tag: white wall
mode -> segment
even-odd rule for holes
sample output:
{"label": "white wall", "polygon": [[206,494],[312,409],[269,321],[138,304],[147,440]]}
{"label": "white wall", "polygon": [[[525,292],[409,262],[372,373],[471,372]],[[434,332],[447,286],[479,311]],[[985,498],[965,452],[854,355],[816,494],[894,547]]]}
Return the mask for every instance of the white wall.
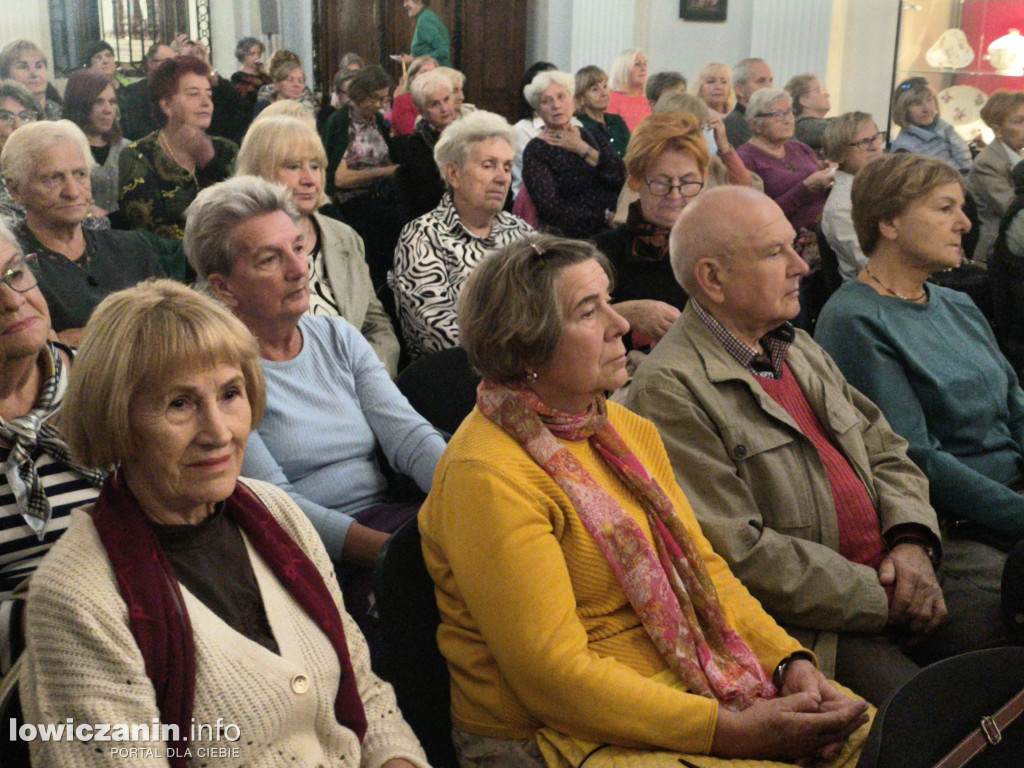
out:
{"label": "white wall", "polygon": [[48,3],[44,0],[27,3],[18,3],[13,0],[3,0],[0,4],[0,47],[10,41],[22,38],[33,41],[46,52],[48,58],[52,60],[52,51],[50,35]]}
{"label": "white wall", "polygon": [[730,0],[726,22],[684,22],[679,16],[680,2],[658,0],[647,5],[646,31],[636,30],[648,57],[650,72],[667,71],[680,71],[689,81],[704,64],[714,61],[720,61],[730,66],[741,59],[751,55],[750,46],[755,0]]}
{"label": "white wall", "polygon": [[523,69],[536,61],[548,61],[567,71],[571,65],[571,49],[573,10],[572,0],[529,0],[527,5],[526,52],[526,61]]}
{"label": "white wall", "polygon": [[886,125],[892,77],[899,4],[888,0],[843,0],[838,2],[834,14],[828,85],[832,95],[833,114],[856,110],[870,112],[881,129]]}

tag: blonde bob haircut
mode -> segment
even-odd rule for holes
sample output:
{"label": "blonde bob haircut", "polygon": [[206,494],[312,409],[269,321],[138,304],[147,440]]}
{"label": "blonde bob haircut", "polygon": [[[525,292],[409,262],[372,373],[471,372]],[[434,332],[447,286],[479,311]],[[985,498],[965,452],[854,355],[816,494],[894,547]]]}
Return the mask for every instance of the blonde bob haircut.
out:
{"label": "blonde bob haircut", "polygon": [[[316,160],[320,165],[319,172],[322,191],[326,182],[327,156],[319,135],[306,121],[291,117],[280,116],[255,120],[246,133],[239,150],[236,162],[236,175],[241,176],[256,176],[276,183],[278,171],[289,161]],[[321,191],[318,207],[330,202],[329,198]],[[304,111],[308,112],[303,106],[297,105]]]}
{"label": "blonde bob haircut", "polygon": [[700,91],[708,77],[716,76],[723,72],[728,80],[727,89],[728,93],[725,112],[726,114],[732,111],[737,102],[737,97],[732,84],[732,74],[729,66],[721,62],[710,62],[702,67],[695,75],[693,87],[696,91],[696,95],[700,96]]}
{"label": "blonde bob haircut", "polygon": [[73,455],[86,466],[102,469],[115,468],[140,448],[131,428],[130,415],[138,394],[155,389],[181,371],[204,370],[217,365],[238,366],[242,372],[252,415],[251,429],[257,428],[265,411],[265,388],[257,342],[243,323],[215,299],[168,279],[145,282],[107,296],[94,311],[87,325],[70,376],[61,425]]}
{"label": "blonde bob haircut", "polygon": [[592,260],[597,261],[613,283],[613,272],[609,260],[590,243],[547,235],[530,235],[484,257],[470,275],[458,301],[458,318],[461,345],[465,348],[471,365],[485,378],[501,382],[523,381],[528,371],[542,367],[553,359],[561,339],[564,315],[558,296],[558,278],[567,267]]}
{"label": "blonde bob haircut", "polygon": [[15,130],[7,139],[0,154],[0,166],[3,178],[18,184],[27,183],[36,163],[49,154],[58,143],[65,142],[78,148],[82,155],[86,167],[90,170],[96,165],[86,137],[80,127],[70,120],[63,119],[55,121],[38,121],[25,124]]}
{"label": "blonde bob haircut", "polygon": [[633,132],[629,142],[624,160],[629,177],[628,182],[631,189],[636,190],[653,163],[666,151],[679,151],[695,159],[702,178],[706,178],[710,158],[706,140],[702,133],[700,121],[693,115],[677,112],[653,114],[645,117]]}
{"label": "blonde bob haircut", "polygon": [[893,95],[891,116],[893,121],[902,128],[906,127],[910,122],[909,111],[910,107],[930,99],[938,106],[937,94],[923,77],[913,77],[904,81],[897,86]]}
{"label": "blonde bob haircut", "polygon": [[855,176],[851,191],[853,224],[862,251],[870,258],[878,245],[881,236],[879,225],[891,221],[905,212],[910,205],[939,187],[956,183],[964,190],[964,181],[961,173],[944,161],[932,157],[909,153],[885,154],[861,169]]}

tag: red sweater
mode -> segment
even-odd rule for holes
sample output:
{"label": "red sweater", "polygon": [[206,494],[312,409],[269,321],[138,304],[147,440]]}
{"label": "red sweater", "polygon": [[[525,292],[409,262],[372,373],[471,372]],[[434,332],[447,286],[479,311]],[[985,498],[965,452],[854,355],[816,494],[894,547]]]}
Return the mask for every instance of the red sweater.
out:
{"label": "red sweater", "polygon": [[787,364],[784,364],[781,379],[755,377],[769,396],[791,416],[801,431],[816,447],[826,472],[832,493],[837,517],[841,554],[851,561],[877,569],[887,552],[882,538],[878,514],[862,482],[814,412]]}

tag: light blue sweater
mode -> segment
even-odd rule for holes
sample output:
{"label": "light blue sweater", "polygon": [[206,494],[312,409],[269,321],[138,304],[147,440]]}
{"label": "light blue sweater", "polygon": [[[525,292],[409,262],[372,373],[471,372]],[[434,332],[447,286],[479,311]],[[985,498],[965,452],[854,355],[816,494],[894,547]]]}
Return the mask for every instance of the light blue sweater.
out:
{"label": "light blue sweater", "polygon": [[343,318],[306,315],[298,321],[304,344],[296,358],[285,362],[261,361],[267,385],[267,409],[259,430],[250,434],[242,475],[272,482],[290,494],[311,520],[333,561],[339,560],[354,513],[386,501],[386,482],[375,457],[378,443],[393,469],[412,477],[424,492],[429,492],[435,467],[446,445],[442,436],[411,406],[395,385],[363,336]]}
{"label": "light blue sweater", "polygon": [[878,404],[894,430],[909,441],[908,455],[929,478],[931,502],[941,517],[970,519],[1011,538],[1024,537],[1024,497],[1007,486],[1020,483],[1024,474],[1024,395],[985,318],[965,293],[928,284],[929,300],[925,305],[880,295],[869,286],[855,280],[845,283],[827,302],[818,319],[814,338],[830,353],[850,383]]}

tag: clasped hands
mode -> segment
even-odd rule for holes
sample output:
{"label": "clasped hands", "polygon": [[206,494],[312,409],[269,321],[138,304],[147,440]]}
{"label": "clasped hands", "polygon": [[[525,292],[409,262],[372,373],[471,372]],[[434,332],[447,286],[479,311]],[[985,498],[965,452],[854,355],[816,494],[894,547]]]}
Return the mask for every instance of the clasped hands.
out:
{"label": "clasped hands", "polygon": [[835,756],[852,733],[868,721],[867,702],[847,697],[828,681],[808,659],[798,659],[789,664],[780,694],[777,698],[761,701],[738,713],[720,707],[711,754],[728,758],[769,759],[794,762],[819,758],[827,759]]}
{"label": "clasped hands", "polygon": [[938,582],[932,563],[923,547],[913,543],[904,543],[896,546],[887,554],[878,569],[878,579],[883,587],[891,587],[888,623],[892,625],[906,625],[912,633],[920,638],[928,635],[944,622],[947,616],[947,610],[941,588]]}

